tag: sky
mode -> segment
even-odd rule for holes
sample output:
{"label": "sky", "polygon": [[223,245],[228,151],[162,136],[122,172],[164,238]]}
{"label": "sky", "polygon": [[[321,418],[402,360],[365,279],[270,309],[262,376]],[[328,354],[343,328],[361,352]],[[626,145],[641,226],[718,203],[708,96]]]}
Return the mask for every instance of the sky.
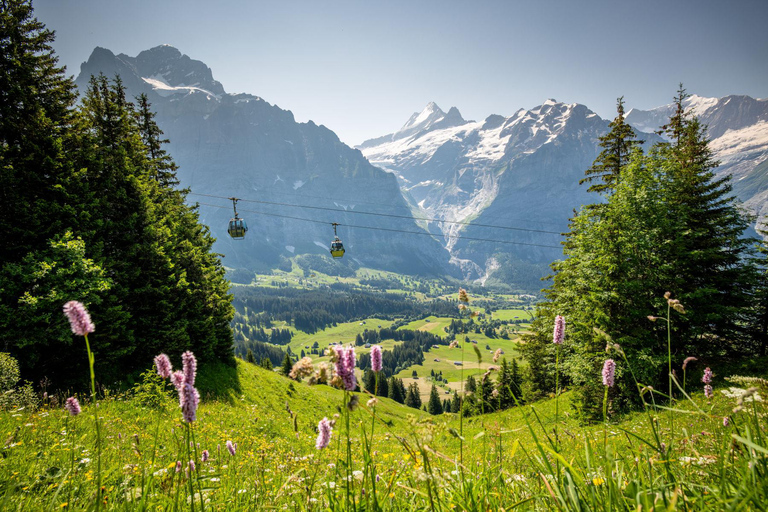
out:
{"label": "sky", "polygon": [[628,108],[648,109],[669,103],[682,81],[689,93],[715,97],[741,93],[757,98],[768,98],[768,0],[649,0],[645,1],[593,0],[405,0],[34,0],[35,16],[57,33],[53,47],[70,75],[75,75],[97,45],[129,56],[165,43],[208,65],[228,93],[251,93],[292,112],[299,122],[311,121],[329,127],[349,146],[396,131],[413,115],[433,100],[445,111],[455,105],[466,119],[481,120],[492,114],[509,116],[521,108],[530,109],[550,98],[563,102],[584,104],[607,120],[615,117],[616,98],[623,95]]}

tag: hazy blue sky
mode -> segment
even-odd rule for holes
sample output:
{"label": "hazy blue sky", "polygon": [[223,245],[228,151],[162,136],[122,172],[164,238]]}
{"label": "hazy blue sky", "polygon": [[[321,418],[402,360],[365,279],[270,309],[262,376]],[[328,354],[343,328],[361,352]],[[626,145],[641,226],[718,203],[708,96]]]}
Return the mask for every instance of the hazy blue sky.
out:
{"label": "hazy blue sky", "polygon": [[629,107],[649,108],[669,102],[681,80],[690,92],[705,96],[741,94],[768,98],[768,0],[543,1],[455,1],[191,0],[35,0],[36,16],[58,34],[54,47],[71,75],[76,73],[96,45],[131,56],[163,43],[209,65],[227,92],[248,92],[293,112],[298,121],[312,120],[330,127],[349,145],[397,130],[411,115],[433,100],[444,110],[456,105],[466,119],[483,119],[491,114],[512,115],[517,109],[535,107],[548,98],[585,104],[606,119],[614,116],[615,99],[623,94]]}

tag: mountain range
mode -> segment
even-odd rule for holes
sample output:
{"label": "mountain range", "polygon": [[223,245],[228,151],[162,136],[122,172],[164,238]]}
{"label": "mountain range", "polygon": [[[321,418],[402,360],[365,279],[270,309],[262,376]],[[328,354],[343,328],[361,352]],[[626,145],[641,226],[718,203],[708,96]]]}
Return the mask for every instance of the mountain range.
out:
{"label": "mountain range", "polygon": [[[291,112],[270,104],[259,96],[227,93],[206,65],[190,58],[171,46],[160,46],[141,52],[135,58],[97,47],[82,67],[76,82],[82,92],[92,75],[120,76],[129,97],[145,93],[157,114],[156,121],[170,142],[166,148],[179,166],[178,177],[182,185],[193,191],[189,199],[200,203],[201,219],[218,239],[213,249],[225,255],[226,267],[259,270],[288,265],[287,259],[300,254],[329,255],[329,246],[334,237],[333,222],[339,223],[338,232],[348,253],[336,265],[349,266],[360,265],[409,273],[432,274],[450,274],[449,255],[437,240],[429,236],[403,235],[392,230],[423,232],[411,218],[411,212],[400,191],[395,176],[371,165],[360,152],[343,144],[331,130],[314,122],[298,123]],[[244,240],[233,240],[225,233],[229,218],[233,216],[233,204],[227,197],[239,197],[238,211],[248,224],[249,230]],[[363,211],[395,216],[389,218],[355,213]]]}
{"label": "mountain range", "polygon": [[[519,110],[510,116],[492,115],[481,121],[465,120],[455,106],[444,112],[433,102],[411,116],[399,131],[369,140],[353,149],[342,143],[330,129],[312,122],[297,123],[291,113],[254,95],[227,93],[206,65],[169,46],[159,46],[132,57],[97,47],[82,67],[76,84],[83,90],[92,74],[119,75],[131,96],[146,93],[157,113],[157,122],[170,140],[168,150],[180,167],[178,175],[182,185],[201,195],[190,195],[191,200],[201,202],[201,216],[218,239],[215,250],[225,254],[227,267],[261,270],[287,264],[287,258],[301,254],[326,255],[333,233],[330,222],[340,222],[339,233],[348,252],[338,265],[361,265],[407,273],[455,276],[487,283],[502,283],[530,291],[541,288],[540,277],[547,273],[549,263],[561,256],[560,241],[574,210],[597,199],[578,183],[599,152],[598,139],[608,130],[608,122],[585,106],[548,100],[533,108]],[[722,162],[717,172],[733,174],[735,193],[754,214],[768,215],[768,101],[742,96],[707,98],[692,95],[685,104],[707,124],[716,157]],[[662,139],[654,133],[668,119],[672,106],[666,105],[647,111],[631,109],[626,118],[648,145]],[[233,215],[226,197],[242,197],[238,207],[251,226],[245,241],[232,241],[226,234],[227,219]]]}

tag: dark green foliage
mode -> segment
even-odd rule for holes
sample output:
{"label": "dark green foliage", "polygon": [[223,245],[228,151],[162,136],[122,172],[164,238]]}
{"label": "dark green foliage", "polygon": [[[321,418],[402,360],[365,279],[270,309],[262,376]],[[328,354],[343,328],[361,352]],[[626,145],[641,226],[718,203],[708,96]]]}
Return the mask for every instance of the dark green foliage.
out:
{"label": "dark green foliage", "polygon": [[496,386],[497,396],[493,402],[494,407],[499,410],[509,408],[519,404],[522,396],[521,389],[522,384],[517,361],[513,358],[512,364],[508,364],[506,358],[503,357],[499,370]]}
{"label": "dark green foliage", "polygon": [[81,300],[89,309],[97,328],[91,339],[99,381],[114,383],[147,366],[158,353],[178,354],[192,349],[200,360],[233,362],[230,322],[233,310],[219,257],[210,251],[213,240],[198,220],[196,210],[185,205],[186,191],[176,189],[175,164],[162,148],[163,141],[146,98],[139,98],[138,108],[128,101],[119,79],[110,84],[104,77],[93,78],[77,111],[73,108],[74,88],[56,64],[50,45],[53,35],[32,18],[29,1],[4,1],[0,13],[0,209],[0,268],[0,336],[4,345],[21,359],[23,373],[36,380],[47,376],[57,388],[82,382],[88,371],[82,340],[72,337],[60,308],[68,300]]}
{"label": "dark green foliage", "polygon": [[263,357],[260,363],[260,366],[268,370],[272,370],[273,369],[273,365],[269,357]]}
{"label": "dark green foliage", "polygon": [[[249,286],[233,288],[235,297],[234,304],[238,312],[242,315],[246,308],[250,311],[261,312],[267,319],[289,322],[296,329],[312,334],[334,324],[373,317],[394,319],[396,317],[423,317],[430,314],[445,316],[456,316],[455,304],[442,300],[438,300],[427,303],[403,299],[402,295],[354,291],[339,293],[333,289],[307,290],[292,288],[274,288]],[[238,322],[246,322],[245,318],[238,317]],[[254,321],[249,317],[250,322]]]}
{"label": "dark green foliage", "polygon": [[[599,372],[606,357],[604,332],[624,349],[639,382],[666,391],[668,381],[666,322],[649,322],[648,316],[666,316],[667,306],[664,294],[668,291],[685,306],[686,314],[672,313],[672,368],[678,367],[687,356],[712,357],[738,353],[747,341],[743,312],[748,309],[751,271],[744,261],[751,241],[741,237],[747,224],[732,196],[728,178],[715,179],[714,166],[702,126],[681,107],[686,94],[681,90],[676,98],[677,110],[666,129],[673,142],[658,144],[646,154],[636,147],[618,170],[622,178],[611,181],[606,204],[585,207],[571,221],[564,250],[566,258],[553,264],[553,284],[545,292],[547,300],[540,308],[522,350],[530,365],[531,385],[540,392],[554,391],[555,347],[552,343],[553,318],[557,313],[567,318],[566,341],[560,348],[561,382],[576,385],[576,401],[587,419],[601,419],[602,385]],[[613,407],[620,409],[640,399],[625,364],[617,363],[617,386],[611,389]]]}
{"label": "dark green foliage", "polygon": [[20,373],[18,361],[9,354],[0,352],[0,410],[8,410],[22,407],[33,410],[37,408],[39,404],[39,399],[32,386],[28,381],[21,385],[18,385],[20,378]]}
{"label": "dark green foliage", "polygon": [[405,388],[402,379],[398,379],[394,377],[391,377],[388,382],[388,392],[387,397],[399,403],[404,403],[406,394]]}
{"label": "dark green foliage", "polygon": [[422,407],[422,403],[418,386],[415,382],[408,386],[406,394],[404,403],[406,406],[418,409]]}
{"label": "dark green foliage", "polygon": [[477,390],[477,383],[475,379],[471,374],[467,379],[466,382],[466,391],[469,393],[475,393]]}
{"label": "dark green foliage", "polygon": [[450,408],[450,412],[455,413],[459,413],[461,409],[461,399],[458,394],[457,392],[454,392],[452,397],[451,399]]}
{"label": "dark green foliage", "polygon": [[638,140],[632,127],[625,122],[623,96],[617,99],[617,116],[609,125],[610,131],[600,138],[600,146],[603,150],[590,168],[585,171],[586,178],[581,180],[579,184],[590,183],[589,192],[608,193],[614,190],[622,170],[627,163],[633,149],[643,143]]}
{"label": "dark green foliage", "polygon": [[250,349],[248,349],[246,356],[246,361],[252,364],[255,364],[255,357],[253,351]]}
{"label": "dark green foliage", "polygon": [[134,400],[142,406],[156,409],[163,409],[172,403],[172,388],[168,385],[168,381],[160,376],[154,367],[147,370],[140,375],[140,379],[132,389]]}
{"label": "dark green foliage", "polygon": [[292,369],[293,365],[293,361],[288,353],[287,352],[282,362],[282,366],[281,370],[283,375],[287,377],[290,373]]}
{"label": "dark green foliage", "polygon": [[438,393],[437,388],[433,385],[431,389],[429,403],[428,401],[427,410],[430,414],[435,415],[443,413],[443,408]]}

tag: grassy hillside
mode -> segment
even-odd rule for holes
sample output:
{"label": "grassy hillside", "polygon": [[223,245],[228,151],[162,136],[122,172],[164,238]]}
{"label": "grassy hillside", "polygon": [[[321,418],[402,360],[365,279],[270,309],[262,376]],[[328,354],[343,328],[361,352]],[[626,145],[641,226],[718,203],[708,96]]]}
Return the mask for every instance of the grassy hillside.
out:
{"label": "grassy hillside", "polygon": [[[169,398],[159,410],[141,404],[146,395],[101,398],[98,410],[102,425],[102,475],[106,495],[105,510],[174,510],[179,509],[254,510],[281,508],[300,510],[546,510],[722,510],[763,510],[768,494],[765,404],[754,395],[741,412],[733,413],[735,389],[718,388],[712,401],[695,392],[692,400],[680,400],[671,410],[657,409],[611,419],[608,425],[581,426],[570,414],[570,395],[489,415],[462,419],[453,413],[433,417],[382,398],[375,407],[376,420],[363,395],[360,407],[350,414],[347,435],[343,391],[296,382],[240,361],[235,372],[224,378],[220,369],[199,375],[200,386],[220,383],[219,398],[202,402],[192,427],[195,470],[187,474],[186,428],[175,400]],[[0,412],[0,432],[5,440],[0,461],[0,509],[5,510],[92,510],[97,469],[93,408],[85,405],[82,414],[73,418],[49,400],[39,411],[20,409]],[[327,449],[315,449],[317,421],[340,413]],[[227,452],[227,440],[237,445],[235,456]],[[203,463],[201,452],[208,449],[211,457]],[[221,381],[233,377],[238,385]]]}

